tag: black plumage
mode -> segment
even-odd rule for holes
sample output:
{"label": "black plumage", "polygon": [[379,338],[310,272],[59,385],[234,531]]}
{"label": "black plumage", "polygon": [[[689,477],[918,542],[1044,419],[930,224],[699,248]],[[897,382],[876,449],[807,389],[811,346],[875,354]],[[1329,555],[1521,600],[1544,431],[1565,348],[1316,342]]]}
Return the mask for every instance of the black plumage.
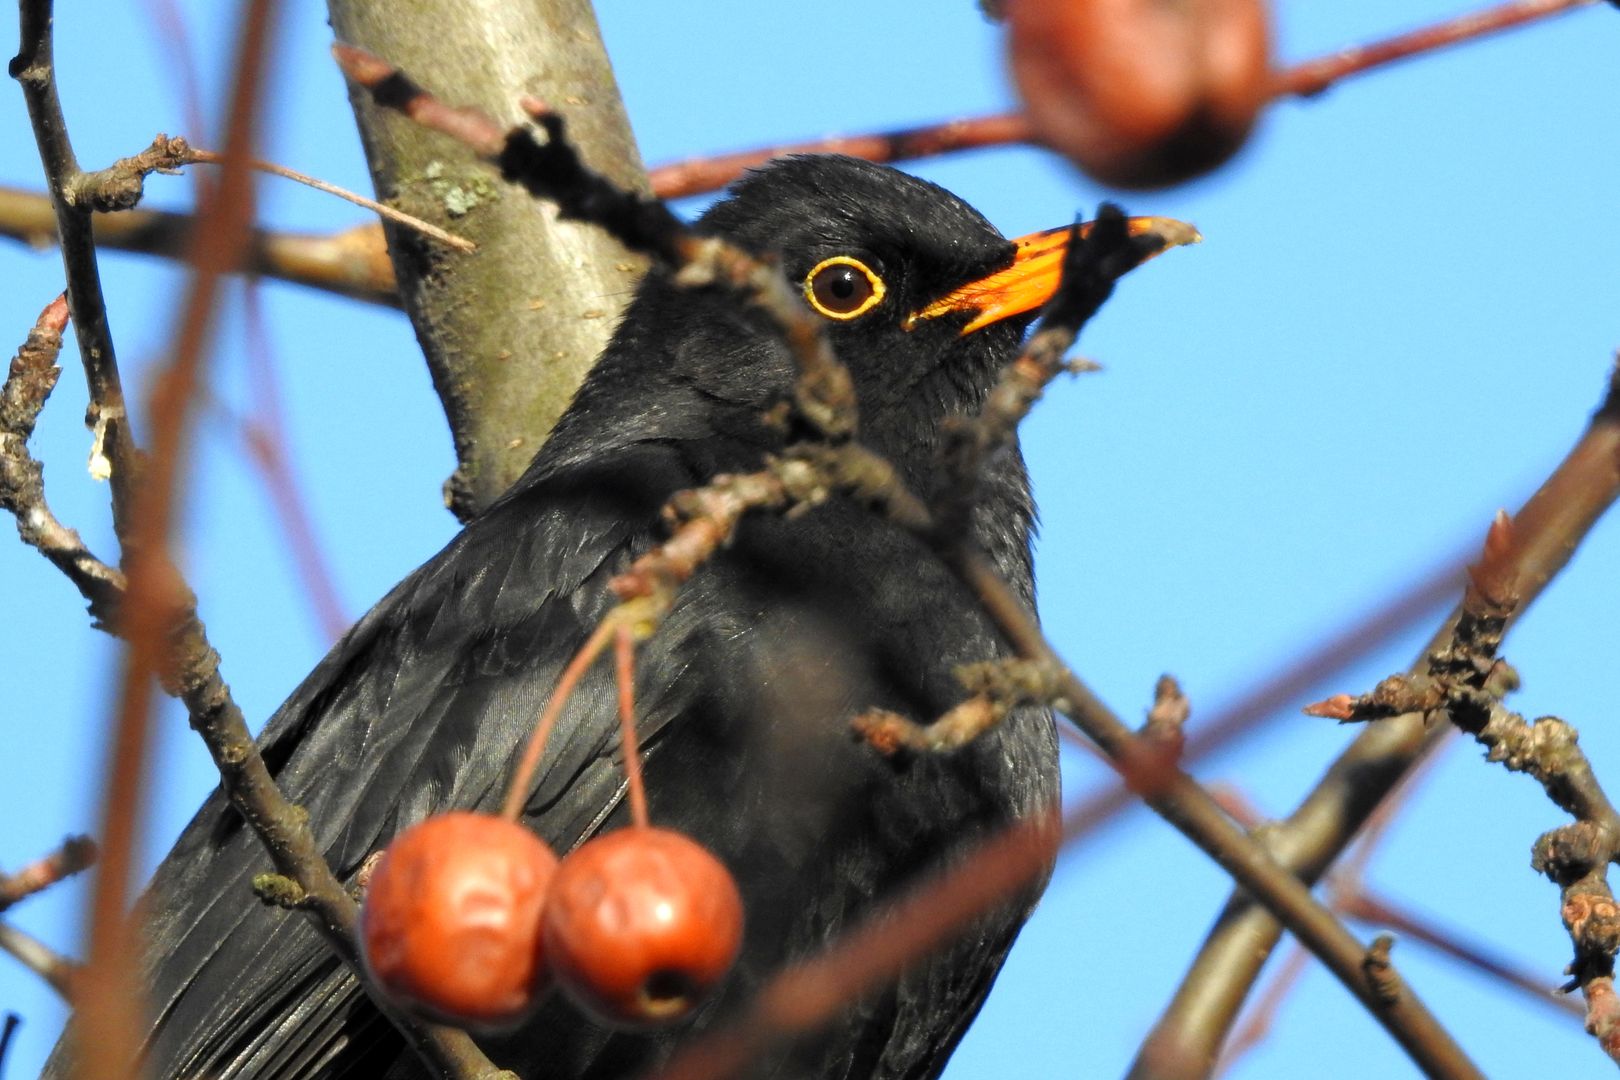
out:
{"label": "black plumage", "polygon": [[[748,918],[743,958],[721,998],[673,1036],[603,1032],[556,998],[514,1035],[481,1040],[496,1063],[527,1077],[623,1077],[658,1061],[681,1034],[722,1017],[785,960],[811,952],[883,897],[1008,820],[1051,802],[1058,792],[1055,738],[1049,713],[1027,708],[958,753],[887,760],[850,734],[849,718],[874,705],[926,722],[962,699],[951,668],[1009,652],[962,587],[913,536],[839,497],[799,517],[757,515],[683,590],[672,614],[637,656],[637,690],[652,821],[688,832],[715,851],[739,878]],[[664,535],[658,511],[671,494],[725,471],[751,471],[786,438],[763,414],[788,395],[795,369],[766,317],[718,289],[681,289],[656,270],[641,287],[615,336],[535,462],[513,489],[370,611],[275,713],[261,742],[286,795],[304,806],[331,864],[345,880],[398,830],[441,808],[497,807],[520,745],[565,663],[612,601],[605,582]],[[775,252],[794,283],[828,258],[852,256],[878,273],[886,292],[869,313],[827,327],[857,386],[862,440],[894,461],[916,491],[930,492],[942,420],[977,407],[1021,338],[1023,315],[962,335],[966,313],[903,324],[905,315],[1012,263],[1015,248],[975,211],[942,189],[892,170],[840,157],[786,159],[746,178],[697,225],[754,250]],[[155,1077],[406,1077],[420,1068],[302,916],[260,906],[248,890],[252,875],[268,867],[257,841],[217,792],[203,807],[158,872],[149,897],[150,1067]],[[760,1075],[866,1078],[935,1076],[976,1011],[1031,903],[1017,897],[951,948],[921,963],[896,987],[852,1007],[833,1029],[760,1065]],[[583,682],[553,735],[525,820],[561,852],[626,819],[609,664]],[[992,459],[972,527],[977,542],[1031,605],[1031,498],[1016,447]]]}

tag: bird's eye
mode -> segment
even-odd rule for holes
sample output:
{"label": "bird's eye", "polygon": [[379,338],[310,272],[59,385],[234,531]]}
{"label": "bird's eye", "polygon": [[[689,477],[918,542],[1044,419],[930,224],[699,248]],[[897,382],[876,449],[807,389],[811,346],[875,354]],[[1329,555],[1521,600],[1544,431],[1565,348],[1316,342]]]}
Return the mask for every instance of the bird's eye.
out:
{"label": "bird's eye", "polygon": [[886,292],[886,287],[882,279],[861,261],[847,256],[837,256],[823,261],[810,271],[804,282],[805,298],[817,312],[832,319],[847,320],[860,316],[881,302]]}

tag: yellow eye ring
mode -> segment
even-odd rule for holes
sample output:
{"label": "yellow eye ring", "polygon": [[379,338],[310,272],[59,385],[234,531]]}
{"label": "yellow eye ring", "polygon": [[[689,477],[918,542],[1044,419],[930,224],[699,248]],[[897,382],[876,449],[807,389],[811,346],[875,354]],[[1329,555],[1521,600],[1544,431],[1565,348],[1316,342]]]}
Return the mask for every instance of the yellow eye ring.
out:
{"label": "yellow eye ring", "polygon": [[806,277],[803,285],[805,298],[812,308],[825,317],[842,321],[858,318],[883,301],[887,290],[882,278],[860,260],[847,256],[836,256],[819,262]]}

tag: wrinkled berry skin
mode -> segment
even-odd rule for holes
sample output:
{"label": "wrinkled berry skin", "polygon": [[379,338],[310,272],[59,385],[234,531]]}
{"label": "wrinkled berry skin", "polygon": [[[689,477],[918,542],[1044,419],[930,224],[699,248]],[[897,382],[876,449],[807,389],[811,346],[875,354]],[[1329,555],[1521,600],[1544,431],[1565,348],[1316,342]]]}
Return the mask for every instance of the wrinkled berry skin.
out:
{"label": "wrinkled berry skin", "polygon": [[430,817],[396,837],[370,876],[361,913],[362,953],[368,975],[389,998],[407,1010],[459,1026],[493,1030],[510,1027],[532,1011],[550,987],[541,935],[542,912],[558,860],[545,843],[523,826],[493,815],[454,812]]}
{"label": "wrinkled berry skin", "polygon": [[633,1029],[661,1027],[680,1021],[696,1009],[725,978],[740,949],[743,925],[742,902],[730,873],[710,852],[681,833],[650,827],[630,827],[597,837],[561,860],[544,915],[544,947],[559,986],[586,1012],[609,1026]]}

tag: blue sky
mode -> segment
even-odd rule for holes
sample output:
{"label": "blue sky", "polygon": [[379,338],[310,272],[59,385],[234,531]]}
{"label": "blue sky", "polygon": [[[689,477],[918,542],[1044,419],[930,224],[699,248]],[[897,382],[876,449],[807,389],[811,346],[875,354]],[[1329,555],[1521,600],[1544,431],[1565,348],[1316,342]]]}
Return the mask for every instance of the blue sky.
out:
{"label": "blue sky", "polygon": [[[1055,388],[1024,430],[1044,523],[1038,558],[1043,618],[1065,656],[1123,716],[1139,716],[1161,671],[1181,677],[1199,722],[1259,676],[1481,533],[1497,506],[1515,506],[1572,442],[1598,398],[1619,333],[1620,220],[1609,179],[1620,174],[1618,24],[1606,6],[1359,79],[1316,99],[1272,108],[1248,149],[1217,176],[1171,192],[1129,195],[1126,208],[1196,222],[1207,242],[1157,261],[1124,284],[1080,342],[1107,370]],[[647,161],[1007,108],[1000,34],[970,3],[654,5],[603,0],[599,15]],[[1227,893],[1224,875],[1164,825],[1140,811],[1066,862],[949,1074],[953,1078],[1119,1075]],[[355,616],[454,532],[438,494],[453,457],[408,325],[401,316],[272,284],[262,290],[298,468],[345,606]],[[93,822],[114,647],[89,629],[76,594],[35,554],[0,540],[1,676],[0,865],[11,869]],[[1568,952],[1554,889],[1527,869],[1530,842],[1562,818],[1532,784],[1455,747],[1421,789],[1371,871],[1380,887],[1557,982]],[[258,722],[325,651],[262,490],[218,408],[203,422],[185,548],[202,609],[239,702]],[[1569,718],[1601,773],[1620,787],[1620,743],[1611,696],[1620,592],[1620,527],[1606,521],[1508,644],[1526,684],[1514,707]],[[174,67],[139,5],[64,6],[57,19],[63,93],[81,160],[97,165],[185,127]],[[1406,943],[1395,952],[1404,972],[1491,1076],[1600,1075],[1609,1069],[1576,1024]],[[368,186],[319,3],[288,0],[266,156],[355,189]],[[1327,975],[1313,968],[1238,1077],[1406,1075],[1405,1059]],[[1043,152],[1007,148],[915,165],[976,205],[1010,235],[1064,223],[1108,194]],[[1353,732],[1289,711],[1267,736],[1200,767],[1200,776],[1238,783],[1266,813],[1286,814]],[[73,359],[34,441],[57,513],[110,554],[104,490],[86,477],[83,389]],[[1296,60],[1467,9],[1454,2],[1367,0],[1358,4],[1284,3],[1276,17],[1279,56]],[[162,353],[181,276],[148,260],[108,255],[103,266],[126,377],[136,384]],[[206,756],[176,709],[164,711],[149,861],[155,860],[212,784]],[[0,246],[0,343],[9,351],[60,284],[54,255]],[[7,1076],[33,1075],[53,1039],[62,1012],[29,974],[0,961],[0,1007],[24,1015]],[[262,218],[275,227],[316,231],[355,224],[354,208],[279,181],[262,183]],[[12,913],[20,926],[75,952],[83,890],[69,885]],[[0,183],[38,183],[19,92],[0,89]],[[237,304],[214,356],[214,398],[247,412],[249,357]],[[218,4],[182,2],[205,64],[204,89],[217,102],[231,33]],[[1411,659],[1429,624],[1312,696],[1362,688]],[[187,180],[155,179],[151,205],[185,206]],[[1066,779],[1072,797],[1099,780],[1096,766],[1075,760]]]}

